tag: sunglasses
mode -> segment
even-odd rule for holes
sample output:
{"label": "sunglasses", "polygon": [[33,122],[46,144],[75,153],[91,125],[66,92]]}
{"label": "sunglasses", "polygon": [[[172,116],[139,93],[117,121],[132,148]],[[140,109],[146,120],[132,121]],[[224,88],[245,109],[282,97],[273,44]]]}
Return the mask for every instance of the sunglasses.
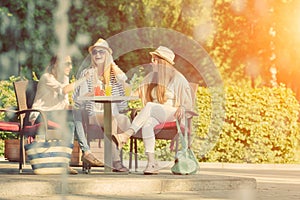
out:
{"label": "sunglasses", "polygon": [[153,63],[154,63],[158,61],[158,59],[157,58],[153,58],[152,56],[151,61]]}
{"label": "sunglasses", "polygon": [[64,67],[68,67],[72,66],[72,62],[67,62],[63,64],[66,66]]}
{"label": "sunglasses", "polygon": [[92,50],[92,55],[97,55],[98,52],[100,55],[104,55],[105,53],[105,51],[103,50]]}

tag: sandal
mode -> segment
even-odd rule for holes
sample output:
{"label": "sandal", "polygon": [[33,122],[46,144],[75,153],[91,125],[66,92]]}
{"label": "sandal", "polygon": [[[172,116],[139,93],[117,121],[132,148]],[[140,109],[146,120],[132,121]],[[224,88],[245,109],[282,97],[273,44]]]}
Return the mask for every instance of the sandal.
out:
{"label": "sandal", "polygon": [[123,165],[121,161],[114,161],[113,164],[113,172],[128,172],[129,171],[128,168],[127,168]]}
{"label": "sandal", "polygon": [[90,153],[86,155],[83,155],[82,157],[82,161],[89,164],[93,166],[97,166],[101,167],[105,166],[103,165],[105,164],[98,159],[91,153]]}
{"label": "sandal", "polygon": [[67,170],[68,174],[74,175],[78,174],[78,171],[70,167],[68,167]]}

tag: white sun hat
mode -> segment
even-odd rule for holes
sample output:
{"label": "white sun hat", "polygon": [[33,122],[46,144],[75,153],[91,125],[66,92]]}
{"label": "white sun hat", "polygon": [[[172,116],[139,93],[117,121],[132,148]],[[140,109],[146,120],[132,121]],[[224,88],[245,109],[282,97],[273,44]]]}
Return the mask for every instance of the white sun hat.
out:
{"label": "white sun hat", "polygon": [[174,61],[175,55],[173,51],[168,48],[163,46],[159,46],[154,52],[150,52],[151,55],[155,55],[162,58],[168,62],[173,65],[175,64]]}
{"label": "white sun hat", "polygon": [[104,48],[104,49],[108,50],[109,53],[112,54],[112,50],[109,46],[108,44],[104,39],[100,38],[99,38],[96,43],[88,48],[89,53],[91,53],[93,49],[93,48],[98,47]]}

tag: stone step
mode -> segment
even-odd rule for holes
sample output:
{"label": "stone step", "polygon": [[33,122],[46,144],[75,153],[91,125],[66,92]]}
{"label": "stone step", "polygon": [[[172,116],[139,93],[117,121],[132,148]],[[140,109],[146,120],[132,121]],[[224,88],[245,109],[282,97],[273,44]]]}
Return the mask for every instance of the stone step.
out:
{"label": "stone step", "polygon": [[[144,167],[142,162],[137,172],[123,173],[104,173],[104,167],[93,167],[90,175],[83,172],[81,167],[74,167],[80,173],[77,175],[34,175],[31,169],[30,165],[25,165],[22,175],[18,173],[18,163],[13,163],[5,161],[0,161],[0,199],[28,199],[35,199],[32,197],[67,196],[103,196],[129,196],[133,194],[143,196],[143,195],[160,194],[185,193],[200,193],[210,191],[226,191],[242,189],[246,189],[255,190],[256,186],[256,180],[252,178],[246,178],[206,174],[201,172],[201,166],[198,173],[194,175],[173,175],[168,166],[161,169],[159,175],[143,175],[142,171]],[[33,198],[24,198],[29,196]]]}
{"label": "stone step", "polygon": [[241,188],[256,188],[256,183],[255,179],[247,178],[242,178],[223,176],[219,176],[200,174],[186,176],[174,175],[166,173],[161,173],[158,175],[150,176],[146,176],[139,173],[123,175],[125,174],[105,174],[102,172],[95,172],[92,174],[65,175],[30,175],[26,174],[13,176],[2,174],[0,182],[0,196],[22,195],[33,195],[37,196],[42,195],[71,194],[89,194],[93,195],[120,194],[130,194],[135,193],[139,194],[152,193],[179,192],[201,191],[212,190],[235,190]]}

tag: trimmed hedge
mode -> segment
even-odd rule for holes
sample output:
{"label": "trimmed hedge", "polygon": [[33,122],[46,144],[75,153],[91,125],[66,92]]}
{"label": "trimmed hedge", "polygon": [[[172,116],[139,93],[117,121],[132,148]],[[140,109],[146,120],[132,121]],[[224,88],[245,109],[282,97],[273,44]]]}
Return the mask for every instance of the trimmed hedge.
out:
{"label": "trimmed hedge", "polygon": [[[197,95],[197,106],[199,117],[194,120],[194,135],[193,148],[199,160],[199,161],[210,162],[252,163],[290,163],[299,162],[296,158],[296,154],[299,137],[298,117],[299,109],[299,104],[291,90],[283,86],[271,88],[267,87],[256,88],[246,87],[229,86],[224,89],[225,96],[224,100],[225,116],[223,124],[219,129],[220,131],[208,136],[209,129],[216,124],[211,122],[217,116],[221,116],[221,113],[211,113],[212,103],[211,94],[215,94],[216,90],[212,89],[199,87]],[[215,97],[214,102],[221,100]],[[206,148],[211,144],[211,148]]]}
{"label": "trimmed hedge", "polygon": [[[9,109],[14,110],[17,108],[17,104],[14,90],[13,86],[13,82],[18,80],[21,78],[12,76],[12,77],[9,78],[9,80],[0,80],[0,108],[3,109]],[[0,131],[0,139],[16,138],[18,137],[15,133],[7,132]],[[16,116],[14,116],[7,116],[3,111],[0,115],[0,120],[4,119],[8,119],[8,117],[11,118],[8,120],[17,120],[13,118]],[[1,156],[2,152],[0,149],[0,154]]]}
{"label": "trimmed hedge", "polygon": [[7,108],[16,107],[17,105],[15,94],[13,86],[13,82],[18,80],[21,78],[12,76],[12,77],[9,78],[9,80],[0,80],[0,108]]}

